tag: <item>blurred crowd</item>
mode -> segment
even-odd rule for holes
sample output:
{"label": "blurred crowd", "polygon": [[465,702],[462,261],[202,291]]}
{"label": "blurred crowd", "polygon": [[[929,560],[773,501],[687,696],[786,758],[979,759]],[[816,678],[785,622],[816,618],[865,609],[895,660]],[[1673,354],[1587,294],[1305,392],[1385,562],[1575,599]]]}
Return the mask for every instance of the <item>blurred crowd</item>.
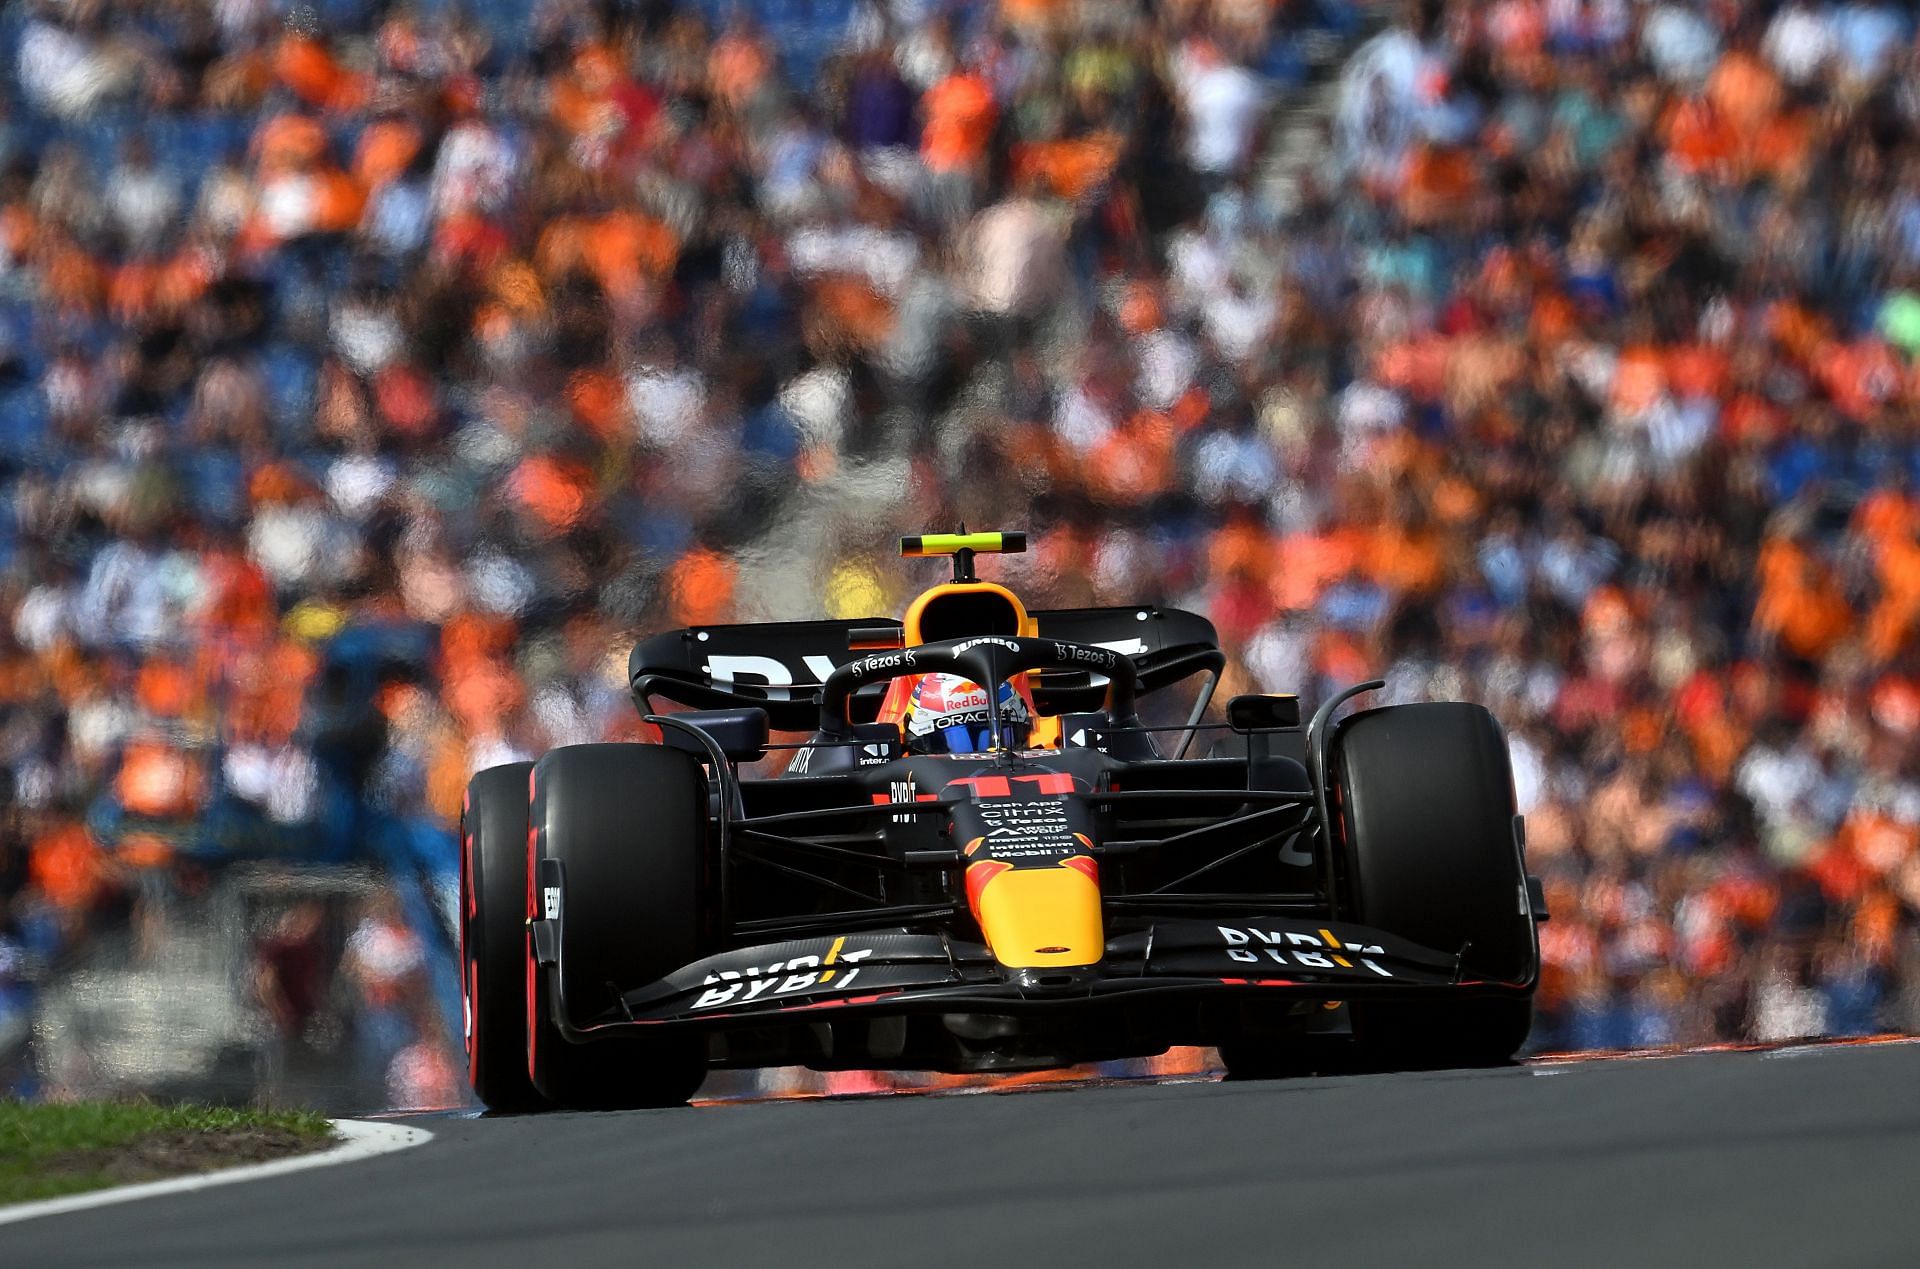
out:
{"label": "blurred crowd", "polygon": [[[374,860],[405,885],[346,953],[366,1047],[397,1081],[446,1084],[431,974],[454,861],[450,830],[470,771],[571,741],[638,736],[623,669],[634,635],[692,622],[884,613],[932,577],[885,558],[891,534],[967,524],[1030,530],[1034,552],[985,564],[1037,606],[1161,599],[1209,614],[1232,658],[1228,689],[1324,691],[1381,671],[1391,699],[1479,699],[1509,727],[1534,868],[1548,879],[1539,1047],[1587,1047],[1868,1032],[1913,1025],[1920,844],[1920,56],[1913,4],[1701,0],[757,0],[115,0],[23,0],[0,17],[0,755],[12,779],[0,859],[0,1027],[30,1006],[32,972],[234,859]],[[274,966],[282,930],[261,944],[261,1005],[291,1035],[305,1026]]]}
{"label": "blurred crowd", "polygon": [[[1914,929],[1920,906],[1920,304],[1920,52],[1910,4],[1549,3],[1421,5],[1349,62],[1334,127],[1340,170],[1304,231],[1337,236],[1339,290],[1313,302],[1309,326],[1347,343],[1327,386],[1292,395],[1309,413],[1279,445],[1306,492],[1247,534],[1250,552],[1275,552],[1274,576],[1311,594],[1255,597],[1242,624],[1254,675],[1353,678],[1362,664],[1385,664],[1393,692],[1483,699],[1510,728],[1533,868],[1545,873],[1555,920],[1544,929],[1540,1042],[1574,1048],[1866,1032],[1913,1025]],[[1238,598],[1230,564],[1210,581],[1218,603]]]}

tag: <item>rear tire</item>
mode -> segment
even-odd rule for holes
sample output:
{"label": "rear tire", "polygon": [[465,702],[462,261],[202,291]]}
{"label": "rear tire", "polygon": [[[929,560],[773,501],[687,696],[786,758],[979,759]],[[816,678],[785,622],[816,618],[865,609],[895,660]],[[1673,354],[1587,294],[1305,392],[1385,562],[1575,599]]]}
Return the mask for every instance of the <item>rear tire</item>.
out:
{"label": "rear tire", "polygon": [[[526,1064],[533,1086],[554,1103],[575,1108],[609,1109],[686,1103],[705,1078],[705,1045],[702,1037],[619,1034],[584,1043],[569,1042],[553,1022],[553,984],[564,970],[564,999],[572,1025],[585,1025],[619,1005],[619,993],[645,985],[699,958],[708,807],[705,777],[692,755],[655,745],[590,743],[550,751],[532,770],[530,867],[549,859],[561,864],[560,967],[543,967],[532,977]],[[523,897],[527,918],[536,917],[534,887]]]}
{"label": "rear tire", "polygon": [[1351,1005],[1355,1035],[1365,1065],[1402,1068],[1505,1065],[1524,1044],[1531,1026],[1531,984],[1537,977],[1537,951],[1515,826],[1516,811],[1508,750],[1498,724],[1484,708],[1462,702],[1392,706],[1357,714],[1332,739],[1329,777],[1344,841],[1344,861],[1352,918],[1434,950],[1463,953],[1463,967],[1485,981],[1528,983],[1525,994],[1398,1002],[1358,1000]]}
{"label": "rear tire", "polygon": [[469,1083],[479,1100],[493,1111],[535,1110],[545,1104],[527,1073],[525,915],[530,763],[513,763],[482,770],[469,782],[461,813],[461,893],[462,987],[466,1026],[465,1042]]}

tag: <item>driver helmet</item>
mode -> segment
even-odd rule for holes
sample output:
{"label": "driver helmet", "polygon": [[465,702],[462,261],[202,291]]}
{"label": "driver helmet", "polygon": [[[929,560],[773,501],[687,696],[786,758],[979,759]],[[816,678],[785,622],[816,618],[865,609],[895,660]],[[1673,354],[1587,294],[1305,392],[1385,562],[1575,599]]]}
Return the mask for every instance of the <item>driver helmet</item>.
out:
{"label": "driver helmet", "polygon": [[[907,726],[907,744],[912,753],[986,753],[992,744],[987,690],[973,681],[954,674],[934,673],[923,676],[913,688]],[[1009,682],[1000,683],[997,694],[1005,748],[1024,749],[1030,733],[1031,717],[1024,700]]]}

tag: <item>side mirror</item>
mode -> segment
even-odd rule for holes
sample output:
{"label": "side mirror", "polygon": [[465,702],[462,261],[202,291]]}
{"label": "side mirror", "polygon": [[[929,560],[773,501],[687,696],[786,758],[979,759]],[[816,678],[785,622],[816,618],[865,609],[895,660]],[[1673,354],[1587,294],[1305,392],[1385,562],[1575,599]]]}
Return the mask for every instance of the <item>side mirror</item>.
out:
{"label": "side mirror", "polygon": [[1105,734],[1113,725],[1105,712],[1084,712],[1058,715],[1062,747],[1075,748],[1090,748],[1105,751],[1107,744]]}
{"label": "side mirror", "polygon": [[904,628],[897,625],[853,627],[847,631],[848,649],[857,652],[895,650],[904,647]]}
{"label": "side mirror", "polygon": [[1228,724],[1235,732],[1252,732],[1296,728],[1301,725],[1301,713],[1298,696],[1293,694],[1249,694],[1236,696],[1229,700],[1226,709]]}
{"label": "side mirror", "polygon": [[855,723],[850,727],[851,739],[862,742],[859,761],[863,765],[872,765],[896,759],[906,753],[901,726],[893,722]]}
{"label": "side mirror", "polygon": [[683,712],[670,716],[676,725],[663,725],[661,729],[663,744],[685,750],[704,758],[708,756],[705,748],[683,728],[696,728],[711,738],[731,762],[755,761],[764,755],[770,736],[769,716],[764,709],[747,707],[734,709]]}

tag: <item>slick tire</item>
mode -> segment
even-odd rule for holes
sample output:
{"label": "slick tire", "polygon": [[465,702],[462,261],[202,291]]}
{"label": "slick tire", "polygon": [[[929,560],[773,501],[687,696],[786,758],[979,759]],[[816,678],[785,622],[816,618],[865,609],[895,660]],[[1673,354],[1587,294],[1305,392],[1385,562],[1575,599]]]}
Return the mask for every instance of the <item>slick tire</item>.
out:
{"label": "slick tire", "polygon": [[525,915],[530,763],[514,763],[482,770],[469,783],[462,805],[460,919],[462,980],[468,1081],[478,1099],[492,1111],[536,1110],[545,1104],[529,1078],[527,1067]]}
{"label": "slick tire", "polygon": [[[530,1019],[524,1063],[535,1088],[554,1104],[583,1110],[685,1104],[706,1077],[705,1044],[699,1037],[613,1035],[584,1043],[567,1041],[554,1021],[554,989],[560,987],[571,1024],[585,1026],[618,1006],[620,992],[644,985],[698,958],[700,951],[708,813],[707,785],[697,760],[681,751],[643,744],[587,744],[552,750],[533,767],[528,866],[539,879],[541,861],[558,861],[560,869],[559,967],[540,967],[529,984]],[[527,919],[537,918],[546,901],[536,884],[522,898]]]}
{"label": "slick tire", "polygon": [[[1463,965],[1478,979],[1531,984],[1537,976],[1537,950],[1515,822],[1516,810],[1508,749],[1498,724],[1484,708],[1462,702],[1392,706],[1364,712],[1348,720],[1332,739],[1329,766],[1349,913],[1355,921],[1394,933],[1430,949],[1463,953]],[[1503,1065],[1526,1041],[1531,1025],[1531,989],[1527,993],[1412,1002],[1354,1001],[1351,1012],[1362,1063],[1392,1069]]]}

